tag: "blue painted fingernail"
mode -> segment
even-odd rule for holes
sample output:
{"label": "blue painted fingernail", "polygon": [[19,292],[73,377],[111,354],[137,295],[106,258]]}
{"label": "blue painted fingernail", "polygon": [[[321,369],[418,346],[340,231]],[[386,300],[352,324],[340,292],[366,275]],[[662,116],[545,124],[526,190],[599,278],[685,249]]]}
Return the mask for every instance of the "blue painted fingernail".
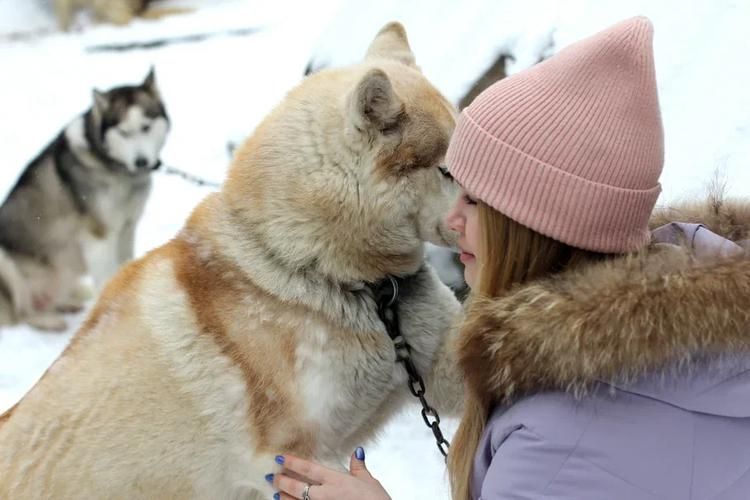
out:
{"label": "blue painted fingernail", "polygon": [[274,474],[270,473],[272,474],[269,474],[265,475],[265,480],[270,483],[272,483],[274,478]]}
{"label": "blue painted fingernail", "polygon": [[357,447],[355,451],[355,456],[358,460],[363,461],[364,461],[365,457],[365,453],[363,448],[361,447]]}
{"label": "blue painted fingernail", "polygon": [[275,457],[275,462],[280,465],[283,465],[284,463],[284,457],[280,455],[279,455]]}
{"label": "blue painted fingernail", "polygon": [[275,493],[273,497],[274,499],[275,500],[280,500],[280,493]]}

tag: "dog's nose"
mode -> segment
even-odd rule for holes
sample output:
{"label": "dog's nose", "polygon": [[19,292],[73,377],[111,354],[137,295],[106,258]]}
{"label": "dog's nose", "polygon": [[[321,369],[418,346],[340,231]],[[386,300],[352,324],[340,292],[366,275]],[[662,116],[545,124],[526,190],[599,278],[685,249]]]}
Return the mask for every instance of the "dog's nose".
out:
{"label": "dog's nose", "polygon": [[140,168],[144,168],[148,166],[148,161],[146,158],[142,157],[137,157],[135,161],[135,163],[136,167]]}

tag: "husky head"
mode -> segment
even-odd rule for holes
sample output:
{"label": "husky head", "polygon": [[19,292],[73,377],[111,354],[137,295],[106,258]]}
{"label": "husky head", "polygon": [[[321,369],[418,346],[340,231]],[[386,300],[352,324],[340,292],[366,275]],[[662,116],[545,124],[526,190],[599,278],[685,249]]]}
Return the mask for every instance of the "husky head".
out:
{"label": "husky head", "polygon": [[403,26],[391,22],[378,33],[361,64],[339,69],[327,69],[307,77],[267,116],[236,154],[224,187],[224,197],[242,230],[252,234],[274,261],[297,271],[314,272],[339,281],[375,281],[389,274],[402,275],[414,272],[423,263],[423,244],[427,241],[444,246],[455,244],[455,236],[444,224],[443,217],[459,191],[445,169],[444,158],[456,118],[455,108],[431,85],[416,66]]}
{"label": "husky head", "polygon": [[86,118],[86,136],[93,150],[108,163],[124,169],[131,174],[145,173],[160,166],[159,156],[169,129],[169,121],[157,87],[154,71],[152,67],[145,80],[140,85],[116,87],[105,92],[93,90],[94,103]]}

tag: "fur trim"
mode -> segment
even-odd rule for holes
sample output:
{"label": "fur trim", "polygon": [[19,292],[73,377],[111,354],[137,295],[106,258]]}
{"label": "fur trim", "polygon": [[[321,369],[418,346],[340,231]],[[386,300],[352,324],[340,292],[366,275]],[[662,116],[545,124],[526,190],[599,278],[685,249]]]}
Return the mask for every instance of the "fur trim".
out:
{"label": "fur trim", "polygon": [[[750,256],[706,262],[693,262],[686,249],[670,245],[655,245],[642,253],[595,264],[522,286],[497,299],[476,297],[471,300],[458,342],[458,357],[470,390],[499,402],[506,402],[517,396],[544,390],[564,390],[580,393],[597,380],[623,382],[643,374],[690,360],[693,356],[750,350]],[[709,229],[739,238],[747,235],[750,228],[750,204],[709,204],[681,208],[683,214],[692,213],[696,219],[704,215]]]}
{"label": "fur trim", "polygon": [[731,200],[724,197],[722,188],[715,188],[708,196],[706,200],[673,206],[661,207],[654,211],[650,220],[651,230],[670,222],[677,222],[698,223],[702,224],[711,231],[735,242],[740,242],[750,239],[750,203],[742,200]]}

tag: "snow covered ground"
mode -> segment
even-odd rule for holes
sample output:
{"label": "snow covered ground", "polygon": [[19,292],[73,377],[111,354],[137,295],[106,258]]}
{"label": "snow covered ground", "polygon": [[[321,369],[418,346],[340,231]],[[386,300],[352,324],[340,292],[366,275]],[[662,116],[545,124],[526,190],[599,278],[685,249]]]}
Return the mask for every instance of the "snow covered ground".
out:
{"label": "snow covered ground", "polygon": [[[156,66],[157,77],[172,120],[172,130],[161,159],[169,165],[221,182],[229,160],[226,144],[243,138],[299,79],[309,60],[318,65],[338,65],[358,60],[380,25],[395,18],[405,23],[418,62],[427,76],[455,102],[502,49],[515,56],[512,72],[532,64],[544,51],[557,49],[631,15],[646,14],[655,22],[657,73],[666,134],[666,157],[661,204],[700,194],[717,169],[729,184],[730,195],[750,195],[750,66],[746,64],[750,3],[721,0],[677,1],[558,0],[354,1],[167,0],[162,4],[194,7],[195,12],[154,21],[136,21],[126,28],[96,26],[82,14],[73,33],[57,33],[47,0],[0,0],[0,198],[4,197],[27,162],[71,119],[89,105],[91,89],[142,81],[151,63]],[[448,499],[443,464],[415,407],[386,428],[378,444],[367,446],[368,463],[396,499]],[[80,319],[78,315],[65,335],[41,334],[21,326],[0,330],[0,411],[11,405],[26,392],[65,346]],[[136,237],[138,255],[168,240],[179,228],[193,206],[209,191],[178,178],[156,173],[154,189]],[[218,34],[197,43],[174,44],[149,50],[108,53],[87,50],[97,45],[178,37],[196,34]],[[220,33],[257,27],[255,34],[232,35]]]}

